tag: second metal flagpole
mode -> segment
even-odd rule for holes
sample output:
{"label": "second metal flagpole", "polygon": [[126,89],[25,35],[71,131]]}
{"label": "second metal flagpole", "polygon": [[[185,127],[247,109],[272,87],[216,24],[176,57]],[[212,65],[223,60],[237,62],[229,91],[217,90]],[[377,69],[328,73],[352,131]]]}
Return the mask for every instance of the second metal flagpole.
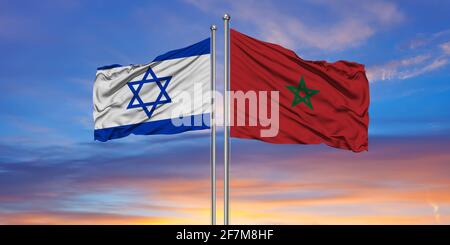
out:
{"label": "second metal flagpole", "polygon": [[230,121],[230,111],[229,113],[230,101],[229,95],[230,87],[230,52],[229,48],[230,36],[229,37],[230,32],[229,27],[230,17],[227,13],[223,16],[224,24],[224,34],[225,48],[224,79],[224,225],[229,225],[229,171],[230,149],[230,130],[229,125]]}
{"label": "second metal flagpole", "polygon": [[211,136],[211,155],[210,153],[211,161],[211,225],[216,225],[216,139],[215,106],[216,74],[216,26],[212,25],[210,28],[211,32],[211,110],[210,114]]}

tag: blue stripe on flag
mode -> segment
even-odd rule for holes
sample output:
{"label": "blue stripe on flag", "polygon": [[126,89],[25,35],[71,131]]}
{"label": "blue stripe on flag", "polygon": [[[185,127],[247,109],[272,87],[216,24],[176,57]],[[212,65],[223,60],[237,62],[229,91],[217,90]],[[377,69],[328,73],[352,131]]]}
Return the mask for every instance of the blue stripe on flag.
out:
{"label": "blue stripe on flag", "polygon": [[[173,50],[161,55],[157,56],[152,62],[167,60],[181,58],[194,56],[198,56],[211,53],[210,52],[210,38],[208,38],[204,40],[184,48]],[[103,66],[96,69],[99,70],[106,70],[118,67],[119,67],[123,66],[119,64],[112,64],[114,65]]]}
{"label": "blue stripe on flag", "polygon": [[123,66],[119,64],[114,64],[110,65],[104,66],[97,68],[97,70],[107,70],[118,67],[119,67]]}
{"label": "blue stripe on flag", "polygon": [[157,57],[153,60],[153,62],[180,58],[194,56],[198,56],[211,53],[210,52],[210,38],[207,38],[207,39],[187,47],[171,51]]}
{"label": "blue stripe on flag", "polygon": [[[137,124],[118,126],[109,128],[99,129],[94,130],[94,140],[105,142],[109,140],[114,139],[125,137],[131,134],[140,135],[168,134],[176,134],[188,131],[194,130],[198,130],[209,129],[210,114],[209,113],[205,114],[201,114],[195,115],[190,116],[191,126],[176,126],[172,124],[172,119],[168,119],[153,121]],[[201,121],[203,125],[199,126],[195,126],[194,123],[196,121]]]}

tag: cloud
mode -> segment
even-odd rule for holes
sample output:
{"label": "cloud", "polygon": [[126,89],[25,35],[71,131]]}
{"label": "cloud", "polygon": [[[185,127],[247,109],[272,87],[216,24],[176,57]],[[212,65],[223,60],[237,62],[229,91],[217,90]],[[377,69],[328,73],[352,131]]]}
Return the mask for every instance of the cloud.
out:
{"label": "cloud", "polygon": [[[233,144],[231,181],[232,219],[235,224],[261,224],[265,223],[282,224],[304,223],[315,224],[379,224],[434,223],[437,215],[429,211],[427,199],[439,204],[440,223],[450,222],[446,207],[450,207],[450,180],[448,176],[450,156],[448,147],[450,138],[417,137],[413,138],[372,138],[370,151],[363,154],[356,154],[321,146],[293,145],[275,145],[254,141],[235,140]],[[181,140],[170,143],[166,138],[161,138],[161,142],[153,141],[100,145],[90,144],[71,149],[47,148],[25,153],[36,156],[14,163],[0,159],[0,223],[9,224],[205,224],[209,221],[209,152],[208,135],[199,135],[197,140]],[[221,165],[219,160],[218,203],[222,203]]]}
{"label": "cloud", "polygon": [[428,202],[431,207],[432,207],[435,219],[435,221],[438,225],[440,223],[440,219],[439,206],[433,202],[429,201]]}
{"label": "cloud", "polygon": [[430,54],[426,54],[419,55],[403,59],[391,61],[385,64],[373,66],[368,68],[367,73],[368,78],[370,82],[392,80],[398,79],[403,80],[415,77],[438,69],[448,64],[450,60],[445,56],[432,57]]}
{"label": "cloud", "polygon": [[440,43],[444,41],[448,41],[450,36],[450,29],[447,29],[433,33],[420,33],[414,38],[410,40],[406,46],[410,49],[413,50],[418,49],[425,48],[430,45],[435,45],[436,43]]}
{"label": "cloud", "polygon": [[[349,1],[349,4],[336,3],[328,1],[307,1],[302,4],[302,9],[296,9],[299,3],[284,6],[265,1],[234,1],[227,4],[221,1],[185,0],[189,3],[205,12],[220,15],[217,9],[228,9],[234,21],[247,23],[251,25],[262,39],[284,45],[291,48],[302,49],[316,49],[330,51],[342,50],[354,47],[363,43],[381,29],[397,24],[403,20],[403,15],[396,5],[382,1]],[[312,16],[308,14],[308,8],[319,7],[321,14]],[[341,6],[352,6],[350,10]],[[326,15],[329,11],[332,15]]]}
{"label": "cloud", "polygon": [[[59,212],[24,212],[19,214],[5,213],[0,215],[0,224],[31,224],[35,225],[50,224],[65,224],[70,225],[83,224],[87,224],[86,220],[89,220],[89,224],[157,224],[173,223],[180,219],[175,218],[171,219],[147,216],[138,216],[114,214],[102,213],[76,212]],[[176,223],[182,223],[180,220]]]}
{"label": "cloud", "polygon": [[402,79],[406,79],[418,76],[435,70],[444,66],[448,64],[448,59],[446,58],[436,58],[430,63],[420,68],[415,69],[410,71],[404,72],[400,76],[399,78]]}
{"label": "cloud", "polygon": [[408,52],[416,54],[396,60],[392,60],[384,64],[375,65],[368,67],[367,71],[368,79],[372,82],[394,80],[403,80],[413,78],[437,70],[446,66],[450,63],[450,37],[450,31],[446,30],[431,34],[430,34],[428,38],[416,38],[412,40],[408,46]]}
{"label": "cloud", "polygon": [[444,54],[449,55],[450,55],[450,41],[445,43],[444,43],[440,45],[441,48],[444,53]]}

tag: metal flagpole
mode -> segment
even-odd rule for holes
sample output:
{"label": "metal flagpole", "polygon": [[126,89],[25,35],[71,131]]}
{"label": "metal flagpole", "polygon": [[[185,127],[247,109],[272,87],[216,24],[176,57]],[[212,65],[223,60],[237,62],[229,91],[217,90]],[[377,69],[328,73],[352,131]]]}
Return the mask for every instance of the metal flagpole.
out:
{"label": "metal flagpole", "polygon": [[229,126],[230,122],[230,114],[229,110],[230,102],[229,94],[230,88],[230,53],[229,46],[230,38],[229,23],[231,17],[227,14],[223,15],[224,25],[225,56],[224,71],[224,132],[224,225],[229,225],[229,171],[230,149],[230,130]]}
{"label": "metal flagpole", "polygon": [[210,29],[211,31],[211,111],[210,115],[211,135],[211,154],[210,152],[211,162],[211,225],[216,225],[216,134],[215,111],[215,101],[216,79],[216,31],[217,29],[215,25],[211,25]]}

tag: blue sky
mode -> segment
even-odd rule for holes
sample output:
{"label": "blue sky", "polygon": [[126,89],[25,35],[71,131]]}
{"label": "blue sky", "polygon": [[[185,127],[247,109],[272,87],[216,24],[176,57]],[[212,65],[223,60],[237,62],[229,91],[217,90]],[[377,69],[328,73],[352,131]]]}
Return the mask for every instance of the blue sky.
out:
{"label": "blue sky", "polygon": [[[345,160],[360,162],[372,168],[384,160],[398,166],[397,172],[421,173],[421,163],[429,163],[431,176],[411,180],[408,175],[402,181],[424,188],[436,173],[443,182],[433,183],[433,188],[449,187],[450,179],[439,174],[448,168],[448,153],[450,112],[447,108],[450,98],[450,2],[436,1],[311,1],[215,1],[191,0],[169,1],[45,1],[0,1],[0,10],[0,106],[0,223],[32,222],[26,214],[46,214],[54,222],[65,223],[102,222],[140,222],[151,216],[147,223],[195,223],[198,217],[207,217],[207,193],[200,193],[200,203],[180,194],[184,204],[172,199],[175,192],[171,188],[146,192],[141,187],[149,179],[166,180],[181,179],[207,186],[209,141],[206,132],[181,134],[176,136],[133,136],[105,144],[93,141],[92,100],[92,85],[97,67],[110,64],[146,63],[166,51],[183,47],[208,37],[210,24],[218,24],[218,75],[223,71],[222,14],[228,12],[232,17],[232,27],[256,38],[281,44],[295,51],[303,58],[314,60],[349,60],[365,64],[370,81],[371,104],[370,108],[369,153],[359,156],[322,146],[276,146],[254,141],[232,140],[237,149],[246,148],[249,152],[235,151],[236,164],[261,161],[260,149],[264,149],[283,161],[295,163],[295,155],[317,156],[331,154],[349,180],[359,180]],[[449,222],[449,194],[436,194],[433,200],[424,200],[424,207],[419,205],[410,210],[411,219],[397,219],[392,223],[432,223],[436,221],[434,202],[441,200],[441,222]],[[327,220],[324,215],[341,209],[351,212],[355,203],[351,201],[313,209],[314,217],[300,215],[297,206],[281,207],[313,223],[358,223],[372,222],[369,217]],[[264,183],[271,183],[290,171],[268,161],[254,177]],[[386,208],[382,210],[360,207],[359,212],[379,216],[392,207],[405,208],[398,203],[406,200],[392,200],[378,199]],[[318,191],[324,190],[313,188],[304,192],[288,189],[286,196],[319,200]],[[258,215],[235,212],[240,222],[247,222]],[[294,178],[276,189],[277,184],[272,191],[277,192],[297,183]],[[142,203],[143,207],[121,212],[130,203]],[[424,214],[431,211],[432,220],[414,218],[416,213]],[[172,219],[171,205],[186,219]],[[311,170],[306,163],[298,168],[318,174],[326,169]],[[418,152],[415,160],[408,157],[409,148]],[[263,219],[254,222],[277,222],[280,215],[267,220]],[[394,185],[406,192],[409,187],[402,189],[401,177]],[[102,213],[101,205],[111,206],[111,210]],[[326,183],[326,177],[317,177],[317,182]],[[350,187],[346,186],[336,192],[348,192]],[[218,88],[223,88],[220,74]],[[377,169],[383,177],[387,173]],[[80,188],[92,188],[83,192]]]}

